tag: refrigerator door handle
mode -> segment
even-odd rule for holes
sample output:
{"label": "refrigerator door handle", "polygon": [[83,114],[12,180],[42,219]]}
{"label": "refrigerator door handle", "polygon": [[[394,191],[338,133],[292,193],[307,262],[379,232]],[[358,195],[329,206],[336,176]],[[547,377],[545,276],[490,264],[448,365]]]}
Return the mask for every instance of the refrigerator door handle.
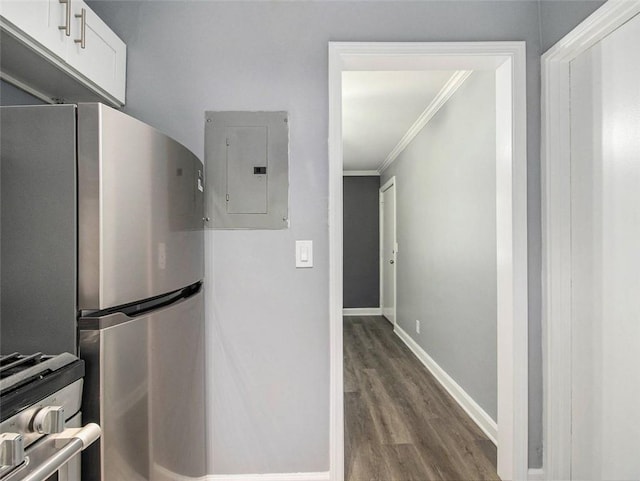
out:
{"label": "refrigerator door handle", "polygon": [[132,320],[132,318],[121,312],[117,312],[105,315],[98,315],[79,318],[79,326],[81,330],[87,329],[89,330],[102,329],[115,326]]}
{"label": "refrigerator door handle", "polygon": [[152,312],[161,310],[184,302],[200,292],[202,289],[202,282],[198,282],[179,291],[167,294],[151,300],[144,301],[140,303],[104,311],[95,312],[85,316],[81,316],[79,320],[79,326],[80,330],[89,330],[104,329],[128,322]]}

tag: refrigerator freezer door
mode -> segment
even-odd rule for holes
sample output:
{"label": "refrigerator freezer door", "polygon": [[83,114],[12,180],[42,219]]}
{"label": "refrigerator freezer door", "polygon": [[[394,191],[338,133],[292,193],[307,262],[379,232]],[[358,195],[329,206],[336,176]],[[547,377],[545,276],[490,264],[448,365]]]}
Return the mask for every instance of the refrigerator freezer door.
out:
{"label": "refrigerator freezer door", "polygon": [[[89,448],[83,458],[83,481],[160,481],[170,479],[200,479],[206,475],[205,446],[205,369],[203,295],[201,291],[193,296],[166,307],[135,318],[127,318],[119,313],[100,318],[80,319],[80,355],[85,361],[87,369],[83,403],[83,415],[85,422],[100,422],[104,432],[100,444]],[[92,325],[96,329],[84,329]]]}
{"label": "refrigerator freezer door", "polygon": [[76,351],[76,109],[74,105],[49,105],[41,106],[1,107],[0,112],[1,221],[2,237],[0,252],[1,272],[0,315],[1,349],[3,353],[17,352],[31,353],[40,351],[52,354]]}
{"label": "refrigerator freezer door", "polygon": [[78,173],[79,267],[78,301],[80,310],[98,310],[135,302],[179,289],[203,279],[204,238],[203,233],[203,167],[198,158],[182,145],[149,126],[120,112],[100,104],[78,104]]}

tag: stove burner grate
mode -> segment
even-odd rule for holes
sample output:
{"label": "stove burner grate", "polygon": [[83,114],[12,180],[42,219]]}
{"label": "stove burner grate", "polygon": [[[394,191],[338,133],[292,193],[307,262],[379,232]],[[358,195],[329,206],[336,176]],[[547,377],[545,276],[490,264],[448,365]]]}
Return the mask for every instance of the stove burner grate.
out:
{"label": "stove burner grate", "polygon": [[16,353],[0,356],[0,423],[16,413],[77,380],[84,376],[84,362],[68,352],[52,356],[39,353],[24,355]]}

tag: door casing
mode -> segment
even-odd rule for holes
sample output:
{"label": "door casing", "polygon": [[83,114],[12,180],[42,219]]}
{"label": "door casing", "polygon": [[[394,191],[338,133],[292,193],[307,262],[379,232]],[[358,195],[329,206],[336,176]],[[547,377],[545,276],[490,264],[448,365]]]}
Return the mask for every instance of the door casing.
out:
{"label": "door casing", "polygon": [[640,12],[640,0],[609,0],[542,56],[542,285],[543,377],[543,454],[544,480],[565,480],[571,478],[571,339],[571,225],[570,62],[632,18]]}
{"label": "door casing", "polygon": [[384,233],[385,223],[389,221],[384,217],[384,207],[383,200],[385,192],[392,187],[394,188],[393,194],[394,212],[394,249],[394,260],[396,268],[393,281],[393,296],[394,300],[393,313],[393,321],[392,323],[395,329],[397,309],[397,220],[397,185],[395,176],[387,181],[380,189],[380,207],[379,211],[380,227],[380,305],[382,314],[384,315],[384,290],[385,286],[384,267],[387,261],[384,256]]}
{"label": "door casing", "polygon": [[344,413],[343,409],[342,254],[343,205],[342,190],[343,161],[342,142],[342,72],[352,70],[492,70],[496,72],[496,140],[497,144],[496,175],[497,258],[498,390],[498,474],[503,479],[528,479],[528,363],[527,200],[526,97],[526,51],[524,41],[508,42],[439,42],[433,43],[329,42],[329,293],[330,329],[330,480],[344,481]]}

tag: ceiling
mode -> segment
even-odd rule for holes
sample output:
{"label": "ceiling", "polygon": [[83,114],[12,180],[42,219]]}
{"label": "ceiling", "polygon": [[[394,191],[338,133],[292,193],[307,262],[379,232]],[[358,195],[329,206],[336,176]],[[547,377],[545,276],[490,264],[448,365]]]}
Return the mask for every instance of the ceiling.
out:
{"label": "ceiling", "polygon": [[343,73],[342,81],[343,109],[343,151],[344,171],[376,171],[412,126],[435,98],[456,71],[349,71]]}

